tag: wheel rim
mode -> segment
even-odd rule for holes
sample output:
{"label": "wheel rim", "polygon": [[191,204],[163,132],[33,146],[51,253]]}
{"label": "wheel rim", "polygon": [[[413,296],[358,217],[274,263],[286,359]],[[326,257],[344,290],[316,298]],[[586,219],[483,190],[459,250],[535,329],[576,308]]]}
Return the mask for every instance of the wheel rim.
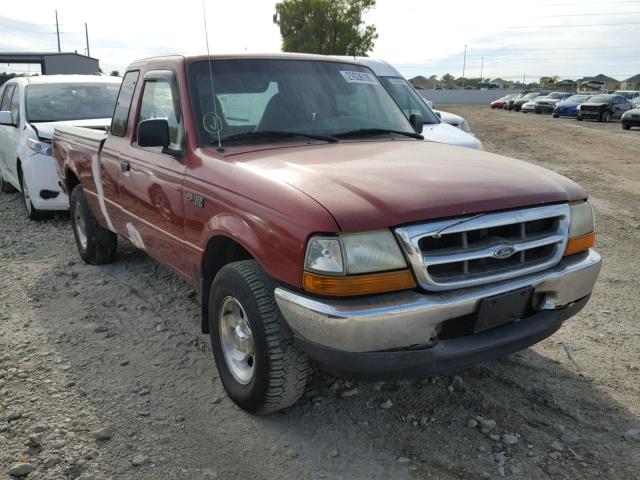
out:
{"label": "wheel rim", "polygon": [[236,298],[230,296],[223,299],[219,314],[219,333],[223,352],[226,364],[236,381],[243,385],[249,384],[254,377],[255,369],[255,355],[253,337],[245,311]]}
{"label": "wheel rim", "polygon": [[75,206],[74,212],[75,228],[77,235],[78,240],[83,250],[87,248],[87,242],[86,225],[80,202],[77,202]]}

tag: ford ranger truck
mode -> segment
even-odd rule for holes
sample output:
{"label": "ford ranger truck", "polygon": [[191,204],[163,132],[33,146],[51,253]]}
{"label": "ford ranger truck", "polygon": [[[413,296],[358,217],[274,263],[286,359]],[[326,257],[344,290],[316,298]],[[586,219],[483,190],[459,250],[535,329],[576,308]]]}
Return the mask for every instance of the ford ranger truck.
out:
{"label": "ford ranger truck", "polygon": [[81,258],[92,265],[115,261],[119,236],[125,238],[176,273],[201,293],[203,332],[209,334],[220,378],[231,400],[249,412],[266,413],[290,406],[300,398],[310,375],[310,359],[334,374],[370,379],[420,377],[459,369],[521,350],[551,335],[587,304],[602,263],[594,249],[594,217],[585,191],[567,178],[534,165],[477,150],[422,141],[420,118],[405,116],[370,69],[352,61],[312,55],[172,56],[133,62],[124,75],[109,133],[68,125],[54,131],[53,146],[60,182],[70,196],[71,224]]}

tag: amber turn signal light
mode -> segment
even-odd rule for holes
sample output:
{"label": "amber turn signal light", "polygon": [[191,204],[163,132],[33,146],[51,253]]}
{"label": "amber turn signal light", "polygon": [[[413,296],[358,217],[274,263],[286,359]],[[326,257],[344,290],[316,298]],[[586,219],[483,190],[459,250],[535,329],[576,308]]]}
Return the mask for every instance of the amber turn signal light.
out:
{"label": "amber turn signal light", "polygon": [[592,247],[595,243],[596,236],[594,231],[590,233],[569,240],[565,249],[564,256],[570,255],[581,252],[587,250]]}
{"label": "amber turn signal light", "polygon": [[411,273],[407,270],[388,272],[368,275],[345,276],[341,277],[323,276],[307,272],[304,272],[303,279],[303,287],[307,292],[330,296],[353,296],[388,292],[415,288],[416,284]]}

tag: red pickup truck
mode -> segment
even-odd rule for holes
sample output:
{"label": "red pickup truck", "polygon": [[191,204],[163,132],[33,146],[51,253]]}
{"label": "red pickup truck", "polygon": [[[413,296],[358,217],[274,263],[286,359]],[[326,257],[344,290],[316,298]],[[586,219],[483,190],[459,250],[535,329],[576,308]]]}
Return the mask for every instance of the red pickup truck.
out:
{"label": "red pickup truck", "polygon": [[287,407],[300,398],[310,373],[310,358],[333,373],[363,378],[393,378],[428,375],[462,368],[523,349],[549,336],[587,303],[600,269],[601,257],[591,248],[595,240],[593,212],[584,190],[568,179],[534,165],[480,151],[418,140],[422,121],[414,115],[406,117],[369,68],[347,60],[319,56],[284,54],[200,57],[175,56],[149,59],[131,64],[124,77],[109,133],[69,126],[57,129],[52,142],[61,185],[70,195],[72,226],[80,255],[87,263],[102,264],[115,260],[118,234],[170,268],[200,292],[202,303],[202,331],[209,334],[220,377],[230,398],[247,411],[263,413]]}

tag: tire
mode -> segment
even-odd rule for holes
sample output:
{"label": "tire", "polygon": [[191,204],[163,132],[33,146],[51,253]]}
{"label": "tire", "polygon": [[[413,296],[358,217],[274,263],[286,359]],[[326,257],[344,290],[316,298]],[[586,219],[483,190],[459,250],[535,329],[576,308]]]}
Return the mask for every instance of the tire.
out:
{"label": "tire", "polygon": [[605,123],[609,123],[610,119],[610,113],[608,112],[603,112],[600,116],[600,122]]}
{"label": "tire", "polygon": [[[231,400],[241,408],[251,413],[264,414],[283,409],[296,403],[302,395],[311,373],[308,357],[294,343],[293,335],[277,306],[274,295],[276,284],[253,259],[228,264],[221,269],[214,279],[209,294],[209,329],[213,353],[223,386]],[[235,357],[236,361],[227,360]],[[245,344],[237,345],[244,340]]]}
{"label": "tire", "polygon": [[0,173],[0,191],[4,193],[13,193],[17,191],[13,185],[3,179],[1,172]]}
{"label": "tire", "polygon": [[93,214],[88,204],[81,185],[76,185],[72,192],[70,199],[70,204],[71,222],[77,247],[81,258],[88,264],[97,265],[107,264],[112,262],[116,259],[117,245],[117,235],[114,233],[100,226],[96,218]]}
{"label": "tire", "polygon": [[631,126],[631,125],[623,123],[622,124],[622,128],[625,130],[630,130]]}
{"label": "tire", "polygon": [[36,209],[33,205],[28,185],[26,185],[24,178],[23,173],[20,167],[18,169],[18,177],[23,199],[23,204],[27,213],[27,217],[31,220],[39,220],[43,219],[47,217],[47,212],[40,210]]}
{"label": "tire", "polygon": [[553,114],[553,116],[552,114],[553,118],[559,118],[560,116],[561,115]]}
{"label": "tire", "polygon": [[577,121],[583,121],[583,119],[581,115],[577,115],[576,118]]}

